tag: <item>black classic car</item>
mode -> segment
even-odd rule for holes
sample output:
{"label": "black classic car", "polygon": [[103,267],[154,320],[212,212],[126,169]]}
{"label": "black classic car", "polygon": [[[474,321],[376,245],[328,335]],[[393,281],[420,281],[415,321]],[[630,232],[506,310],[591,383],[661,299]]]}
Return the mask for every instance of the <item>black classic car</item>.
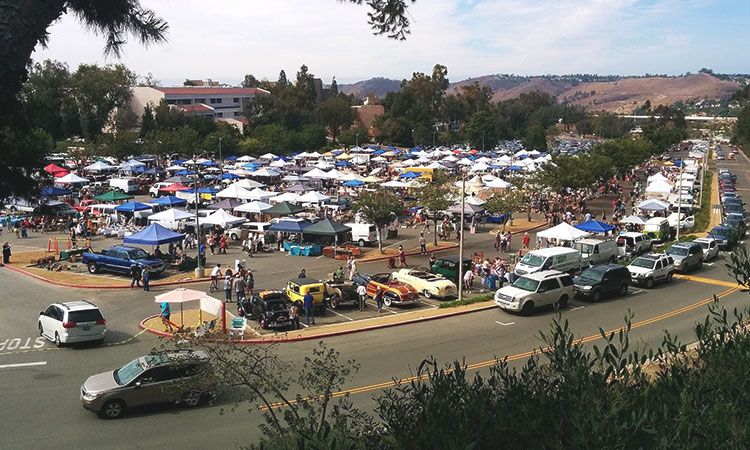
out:
{"label": "black classic car", "polygon": [[275,328],[281,328],[290,325],[289,312],[282,292],[278,290],[267,290],[260,291],[238,303],[238,315],[258,320],[262,329]]}

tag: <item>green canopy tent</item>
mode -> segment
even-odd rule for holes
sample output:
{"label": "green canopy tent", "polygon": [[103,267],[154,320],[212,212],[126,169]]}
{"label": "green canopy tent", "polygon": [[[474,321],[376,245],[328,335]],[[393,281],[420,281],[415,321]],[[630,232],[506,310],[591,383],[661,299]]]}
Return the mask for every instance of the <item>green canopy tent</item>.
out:
{"label": "green canopy tent", "polygon": [[265,214],[277,216],[284,216],[296,214],[304,211],[304,208],[300,207],[301,206],[291,204],[287,202],[278,203],[270,208],[263,211],[264,215]]}
{"label": "green canopy tent", "polygon": [[331,221],[331,220],[327,218],[319,221],[301,230],[303,235],[321,236],[330,238],[333,237],[334,251],[334,258],[336,253],[336,248],[338,245],[338,236],[347,233],[351,231],[351,227]]}
{"label": "green canopy tent", "polygon": [[130,195],[117,191],[113,190],[99,195],[94,197],[95,201],[106,202],[114,202],[127,200],[135,198],[131,195]]}

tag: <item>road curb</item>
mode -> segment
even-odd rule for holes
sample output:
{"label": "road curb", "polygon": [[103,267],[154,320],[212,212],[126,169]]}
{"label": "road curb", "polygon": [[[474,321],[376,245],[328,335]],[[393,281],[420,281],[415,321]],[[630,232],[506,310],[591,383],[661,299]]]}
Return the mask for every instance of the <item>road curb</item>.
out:
{"label": "road curb", "polygon": [[[57,286],[81,289],[106,289],[110,290],[119,289],[131,289],[130,285],[99,286],[83,285],[52,280],[48,279],[44,277],[14,266],[10,264],[3,266],[17,273]],[[198,279],[193,279],[181,281],[159,282],[150,282],[149,287],[169,286],[205,282],[210,281],[210,276]]]}
{"label": "road curb", "polygon": [[[303,335],[291,337],[260,339],[262,338],[246,339],[235,341],[240,344],[249,345],[298,342],[303,341],[320,339],[345,335],[359,333],[400,326],[448,318],[497,308],[494,304],[485,306],[472,309],[451,312],[444,314],[428,317],[422,317],[405,321],[374,325],[357,329],[337,331],[312,335],[307,336]],[[162,337],[174,337],[173,333],[164,332],[152,329],[145,326],[146,321],[159,317],[159,315],[153,315],[144,319],[139,323],[139,327],[152,334]],[[208,340],[215,342],[221,342],[217,340]]]}

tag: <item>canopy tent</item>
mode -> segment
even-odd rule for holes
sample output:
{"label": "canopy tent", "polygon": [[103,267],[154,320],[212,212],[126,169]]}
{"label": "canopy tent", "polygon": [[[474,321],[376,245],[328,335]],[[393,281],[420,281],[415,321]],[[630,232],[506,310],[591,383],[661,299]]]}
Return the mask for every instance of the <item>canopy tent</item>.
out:
{"label": "canopy tent", "polygon": [[297,201],[304,203],[322,203],[330,200],[330,197],[316,191],[310,191],[305,194],[298,197]]}
{"label": "canopy tent", "polygon": [[196,217],[192,214],[173,208],[167,210],[154,214],[148,217],[149,222],[156,221],[170,223],[174,224],[180,221]]}
{"label": "canopy tent", "polygon": [[127,200],[134,198],[132,195],[126,194],[119,191],[113,191],[109,191],[105,193],[94,197],[95,201],[106,202],[113,202]]}
{"label": "canopy tent", "polygon": [[123,242],[131,244],[152,245],[151,246],[165,244],[172,242],[179,242],[183,240],[185,235],[180,233],[175,232],[158,224],[154,223],[139,232],[123,238]]}
{"label": "canopy tent", "polygon": [[299,213],[304,211],[304,208],[300,207],[301,206],[291,204],[287,202],[281,202],[264,211],[265,214],[273,215],[278,216],[291,215]]}
{"label": "canopy tent", "polygon": [[661,173],[657,173],[657,174],[652,175],[647,178],[647,182],[650,183],[656,181],[660,181],[667,182],[668,178],[662,174]]}
{"label": "canopy tent", "polygon": [[[480,213],[485,210],[481,206],[472,204],[464,201],[464,206],[463,210],[464,214],[471,215]],[[450,207],[447,211],[450,213],[461,214],[462,211],[460,202]]]}
{"label": "canopy tent", "polygon": [[168,178],[164,180],[164,182],[171,183],[179,183],[183,184],[185,183],[189,183],[194,180],[189,177],[185,176],[177,175]]}
{"label": "canopy tent", "polygon": [[508,182],[499,178],[488,181],[483,185],[488,188],[501,189],[506,189],[510,187],[511,185],[512,184]]}
{"label": "canopy tent", "polygon": [[61,176],[65,175],[69,173],[69,170],[56,165],[51,163],[44,167],[43,170],[50,174],[54,176]]}
{"label": "canopy tent", "polygon": [[332,220],[326,218],[304,228],[302,232],[304,234],[311,235],[328,236],[332,237],[351,231],[351,228],[345,225],[331,221]]}
{"label": "canopy tent", "polygon": [[257,187],[252,190],[248,192],[250,192],[249,200],[264,200],[269,198],[274,197],[279,194],[276,192],[266,191]]}
{"label": "canopy tent", "polygon": [[383,183],[381,186],[384,187],[397,188],[401,188],[410,187],[407,183],[395,180],[394,180]]}
{"label": "canopy tent", "polygon": [[274,203],[289,202],[293,203],[298,201],[300,196],[296,193],[292,192],[285,192],[275,196],[269,199],[269,201]]}
{"label": "canopy tent", "polygon": [[190,190],[190,188],[180,183],[174,183],[159,189],[159,191],[168,192],[174,192]]}
{"label": "canopy tent", "polygon": [[555,239],[565,241],[573,241],[587,236],[591,233],[575,228],[564,221],[558,225],[552,228],[538,232],[536,237],[551,239]]}
{"label": "canopy tent", "polygon": [[646,221],[647,220],[639,216],[633,215],[632,215],[620,220],[620,223],[626,224],[639,225],[645,225]]}
{"label": "canopy tent", "polygon": [[146,204],[138,202],[129,202],[116,206],[114,209],[119,212],[128,212],[132,213],[137,211],[141,211],[153,208]]}
{"label": "canopy tent", "polygon": [[637,207],[642,210],[649,211],[663,211],[668,209],[670,205],[667,202],[655,199],[647,200],[640,203]]}
{"label": "canopy tent", "polygon": [[343,183],[343,186],[350,187],[359,187],[365,184],[364,182],[359,180],[353,179],[354,180],[349,180]]}
{"label": "canopy tent", "polygon": [[465,202],[472,205],[477,206],[483,206],[486,202],[486,201],[474,196],[467,196]]}
{"label": "canopy tent", "polygon": [[43,188],[42,188],[40,192],[40,196],[45,197],[52,197],[70,195],[73,193],[70,190],[58,187],[52,186],[48,186]]}
{"label": "canopy tent", "polygon": [[268,231],[272,232],[293,233],[302,233],[304,229],[310,226],[312,224],[307,220],[281,220],[278,222],[273,224],[269,227]]}
{"label": "canopy tent", "polygon": [[58,178],[54,180],[55,183],[64,184],[69,184],[84,183],[89,181],[89,179],[81,177],[73,173],[67,173],[67,174]]}
{"label": "canopy tent", "polygon": [[263,202],[257,201],[252,201],[247,203],[246,203],[239,206],[234,209],[235,212],[260,213],[261,213],[271,208],[271,205]]}
{"label": "canopy tent", "polygon": [[207,217],[200,221],[204,224],[211,224],[220,226],[223,228],[236,224],[241,223],[246,221],[246,219],[239,217],[234,216],[230,214],[223,209],[219,209]]}
{"label": "canopy tent", "polygon": [[672,185],[667,182],[663,181],[653,181],[646,187],[645,192],[647,193],[651,193],[666,194],[670,193],[672,189]]}
{"label": "canopy tent", "polygon": [[194,301],[201,301],[206,298],[210,298],[203,292],[184,288],[184,286],[162,294],[160,294],[155,296],[155,303],[168,303],[172,304],[176,303],[180,305],[181,326],[184,326],[183,309],[182,303]]}
{"label": "canopy tent", "polygon": [[97,161],[93,163],[84,167],[84,170],[95,172],[106,171],[115,169],[115,167],[101,161]]}
{"label": "canopy tent", "polygon": [[615,229],[615,227],[606,223],[593,219],[574,226],[580,230],[592,233],[605,233],[611,231]]}
{"label": "canopy tent", "polygon": [[207,206],[207,209],[212,210],[224,209],[225,210],[233,210],[237,207],[244,204],[238,200],[227,198],[219,202]]}
{"label": "canopy tent", "polygon": [[163,206],[183,206],[187,204],[187,200],[179,198],[175,196],[164,196],[157,198],[150,201],[147,203],[155,204]]}
{"label": "canopy tent", "polygon": [[[296,193],[301,192],[307,192],[311,190],[311,187],[300,183],[283,189],[286,192],[292,192]],[[275,193],[274,196],[276,195]]]}
{"label": "canopy tent", "polygon": [[251,200],[256,199],[251,195],[250,191],[242,187],[237,183],[235,183],[216,193],[216,198],[231,198],[236,199]]}

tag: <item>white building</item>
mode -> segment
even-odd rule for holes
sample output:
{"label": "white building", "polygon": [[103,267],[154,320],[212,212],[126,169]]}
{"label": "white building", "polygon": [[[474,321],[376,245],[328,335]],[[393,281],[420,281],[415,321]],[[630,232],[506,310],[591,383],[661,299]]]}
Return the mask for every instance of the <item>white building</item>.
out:
{"label": "white building", "polygon": [[130,110],[140,118],[146,105],[150,104],[154,107],[158,106],[162,101],[180,108],[192,115],[211,116],[216,120],[229,119],[240,119],[243,115],[243,104],[246,99],[251,99],[259,95],[269,95],[268,91],[258,88],[242,88],[209,86],[183,87],[158,87],[136,86],[131,88],[133,94],[130,103]]}

